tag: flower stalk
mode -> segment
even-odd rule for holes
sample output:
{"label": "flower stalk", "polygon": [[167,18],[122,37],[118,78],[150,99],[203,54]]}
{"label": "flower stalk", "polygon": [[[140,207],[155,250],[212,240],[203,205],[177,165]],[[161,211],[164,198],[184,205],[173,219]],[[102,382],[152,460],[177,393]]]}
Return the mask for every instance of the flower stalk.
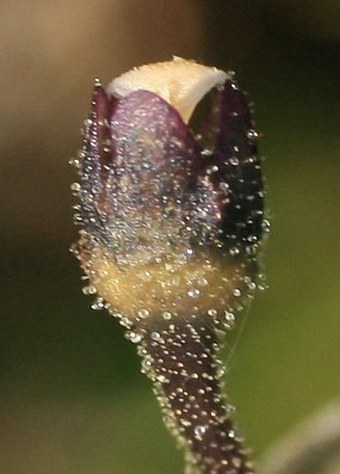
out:
{"label": "flower stalk", "polygon": [[[86,293],[98,293],[97,307],[105,306],[127,329],[127,338],[138,345],[138,352],[143,358],[142,369],[152,380],[163,411],[165,422],[186,453],[187,471],[205,474],[251,474],[253,469],[231,419],[232,407],[227,404],[222,388],[223,364],[219,361],[220,333],[232,328],[237,314],[252,298],[257,285],[258,259],[262,237],[266,229],[263,218],[263,187],[260,162],[257,152],[257,135],[252,123],[246,99],[231,76],[213,68],[177,58],[169,62],[145,66],[131,71],[114,80],[105,91],[99,82],[95,83],[91,114],[86,124],[83,147],[78,162],[80,182],[72,187],[81,197],[75,220],[81,225],[79,242],[73,249],[90,281]],[[210,109],[194,132],[188,124],[196,105],[213,88]]]}

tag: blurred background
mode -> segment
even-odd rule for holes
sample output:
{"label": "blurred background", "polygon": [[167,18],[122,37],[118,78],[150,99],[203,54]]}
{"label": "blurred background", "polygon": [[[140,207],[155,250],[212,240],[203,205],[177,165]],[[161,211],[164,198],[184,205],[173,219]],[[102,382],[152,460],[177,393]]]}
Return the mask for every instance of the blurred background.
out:
{"label": "blurred background", "polygon": [[70,183],[76,179],[76,173],[67,163],[80,147],[80,128],[89,108],[93,78],[99,76],[104,84],[135,65],[172,58],[173,54],[236,71],[240,85],[255,103],[257,128],[264,134],[261,143],[268,193],[267,202],[273,229],[264,256],[269,291],[257,295],[233,358],[227,381],[232,402],[238,407],[238,420],[255,456],[259,460],[267,448],[300,421],[340,395],[339,365],[340,309],[339,273],[340,136],[339,132],[340,4],[337,0],[319,2],[284,0],[223,1],[191,0],[107,0],[46,2],[42,0],[1,1],[0,10],[0,125],[1,300],[0,335],[1,376],[0,471],[9,474],[173,474],[182,472],[182,457],[161,422],[160,412],[147,379],[139,373],[139,361],[133,345],[124,339],[121,327],[105,313],[89,310],[90,298],[81,294],[81,272],[67,248],[78,238],[72,220]]}

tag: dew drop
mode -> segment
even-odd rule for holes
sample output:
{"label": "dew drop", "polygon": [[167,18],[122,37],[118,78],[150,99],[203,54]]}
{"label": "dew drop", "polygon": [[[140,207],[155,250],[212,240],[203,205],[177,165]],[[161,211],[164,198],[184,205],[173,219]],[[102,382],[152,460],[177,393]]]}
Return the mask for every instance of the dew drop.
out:
{"label": "dew drop", "polygon": [[196,282],[199,286],[204,287],[208,285],[208,280],[204,278],[198,278],[196,281]]}
{"label": "dew drop", "polygon": [[138,312],[138,316],[143,319],[147,318],[150,314],[150,312],[146,309],[142,308],[144,309],[139,310]]}
{"label": "dew drop", "polygon": [[229,161],[231,165],[236,166],[240,165],[239,164],[239,160],[238,158],[233,156],[234,157],[231,157]]}
{"label": "dew drop", "polygon": [[254,139],[258,138],[258,132],[254,129],[249,129],[247,133],[247,137],[250,139]]}
{"label": "dew drop", "polygon": [[220,379],[221,379],[225,376],[226,370],[226,369],[223,365],[219,365],[216,371],[216,377]]}
{"label": "dew drop", "polygon": [[240,249],[238,247],[234,246],[235,247],[231,247],[229,250],[230,255],[232,256],[236,256],[240,254]]}
{"label": "dew drop", "polygon": [[215,173],[219,171],[219,169],[217,165],[213,165],[209,170],[211,173]]}
{"label": "dew drop", "polygon": [[225,182],[221,182],[219,185],[220,190],[225,193],[228,193],[229,189],[230,189],[229,184]]}
{"label": "dew drop", "polygon": [[101,310],[105,308],[105,304],[103,298],[98,297],[94,302],[90,305],[91,309],[98,311]]}
{"label": "dew drop", "polygon": [[229,311],[225,311],[224,316],[225,328],[228,329],[232,329],[235,323],[235,317],[234,313],[233,313]]}
{"label": "dew drop", "polygon": [[132,331],[126,333],[126,338],[132,342],[133,343],[139,343],[143,339],[142,335]]}
{"label": "dew drop", "polygon": [[79,158],[77,157],[72,157],[68,162],[70,165],[75,167],[79,169],[81,166],[81,162]]}
{"label": "dew drop", "polygon": [[271,225],[269,221],[270,220],[264,219],[262,223],[262,228],[264,233],[269,233],[270,231]]}
{"label": "dew drop", "polygon": [[131,329],[132,325],[132,322],[127,318],[123,316],[119,321],[119,324],[125,328],[130,329]]}
{"label": "dew drop", "polygon": [[169,383],[169,380],[164,376],[166,375],[161,374],[156,376],[156,380],[161,383]]}
{"label": "dew drop", "polygon": [[91,295],[96,294],[97,291],[95,287],[96,286],[90,285],[86,286],[85,285],[82,289],[83,294],[86,295]]}
{"label": "dew drop", "polygon": [[236,468],[240,468],[242,463],[241,459],[239,457],[233,456],[231,460],[233,464]]}
{"label": "dew drop", "polygon": [[84,126],[87,127],[91,125],[93,123],[91,119],[90,118],[86,118],[84,121]]}
{"label": "dew drop", "polygon": [[235,413],[236,409],[235,406],[231,405],[232,404],[227,404],[225,408],[228,415],[230,415],[234,413]]}
{"label": "dew drop", "polygon": [[142,365],[141,372],[144,373],[148,373],[150,370],[152,366],[152,359],[150,357],[146,356],[145,357],[142,361]]}
{"label": "dew drop", "polygon": [[204,425],[197,425],[194,430],[194,434],[195,438],[201,441],[203,438],[203,437],[207,430],[207,427]]}
{"label": "dew drop", "polygon": [[249,235],[247,238],[248,241],[252,243],[253,243],[257,242],[258,238],[256,235]]}
{"label": "dew drop", "polygon": [[81,190],[81,185],[77,182],[73,182],[75,183],[72,183],[70,187],[74,194],[77,195]]}
{"label": "dew drop", "polygon": [[205,157],[209,157],[213,155],[214,151],[213,149],[206,148],[201,151],[201,155],[203,155]]}
{"label": "dew drop", "polygon": [[187,294],[188,294],[189,297],[193,298],[197,298],[199,297],[201,293],[199,289],[194,288],[194,289],[189,290]]}
{"label": "dew drop", "polygon": [[172,313],[168,311],[164,311],[162,314],[162,318],[165,320],[170,320],[172,317]]}

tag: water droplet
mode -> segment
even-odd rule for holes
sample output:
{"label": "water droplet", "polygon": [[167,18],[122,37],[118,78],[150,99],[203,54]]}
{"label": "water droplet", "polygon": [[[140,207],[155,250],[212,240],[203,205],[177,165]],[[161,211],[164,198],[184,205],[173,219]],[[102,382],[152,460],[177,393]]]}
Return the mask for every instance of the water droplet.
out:
{"label": "water droplet", "polygon": [[196,439],[201,440],[203,439],[203,437],[207,430],[207,427],[204,425],[197,425],[194,430],[194,435]]}
{"label": "water droplet", "polygon": [[93,123],[91,119],[90,118],[86,118],[84,121],[84,126],[87,127],[91,125]]}
{"label": "water droplet", "polygon": [[142,364],[141,372],[144,373],[149,373],[152,366],[152,360],[149,356],[145,356],[143,360],[141,366]]}
{"label": "water droplet", "polygon": [[253,243],[257,242],[258,238],[256,235],[249,235],[247,238],[248,241],[252,243]]}
{"label": "water droplet", "polygon": [[156,376],[156,380],[161,383],[169,383],[169,380],[164,376],[166,375],[161,374]]}
{"label": "water droplet", "polygon": [[216,165],[212,165],[210,169],[211,173],[215,173],[219,171],[219,167]]}
{"label": "water droplet", "polygon": [[242,464],[242,462],[240,458],[235,456],[233,456],[231,460],[233,464],[236,468],[240,468]]}
{"label": "water droplet", "polygon": [[256,255],[257,251],[257,246],[255,245],[249,246],[251,245],[247,246],[245,250],[246,250],[247,255],[252,256]]}
{"label": "water droplet", "polygon": [[221,365],[219,365],[216,371],[216,377],[220,379],[221,379],[225,376],[226,370],[225,365],[224,367],[221,363]]}
{"label": "water droplet", "polygon": [[257,286],[258,290],[262,292],[266,290],[268,287],[267,283],[266,282],[266,277],[264,273],[259,273],[258,276],[258,280],[259,282]]}
{"label": "water droplet", "polygon": [[209,157],[213,155],[214,151],[213,149],[206,148],[201,151],[201,155],[203,155],[205,157]]}
{"label": "water droplet", "polygon": [[75,213],[73,217],[73,220],[76,225],[78,224],[78,225],[83,222],[83,218],[81,214],[77,213]]}
{"label": "water droplet", "polygon": [[86,286],[85,285],[82,289],[83,294],[86,295],[91,295],[96,294],[97,291],[95,287],[96,286],[90,285]]}
{"label": "water droplet", "polygon": [[262,223],[262,228],[264,233],[269,233],[270,231],[271,225],[269,221],[270,220],[264,219]]}
{"label": "water droplet", "polygon": [[233,295],[236,297],[240,297],[242,293],[240,289],[239,288],[235,288],[233,291]]}
{"label": "water droplet", "polygon": [[140,343],[143,338],[144,337],[140,334],[136,333],[132,331],[126,333],[126,338],[130,340],[133,343]]}
{"label": "water droplet", "polygon": [[201,293],[199,289],[194,288],[194,289],[189,290],[187,294],[188,294],[189,297],[193,298],[197,298],[199,297]]}
{"label": "water droplet", "polygon": [[208,280],[204,278],[198,278],[196,281],[196,282],[199,286],[204,287],[208,285]]}
{"label": "water droplet", "polygon": [[81,185],[77,182],[73,182],[75,183],[72,183],[70,187],[74,194],[75,195],[77,195],[81,190]]}
{"label": "water droplet", "polygon": [[138,316],[143,319],[147,318],[150,314],[150,312],[146,309],[142,308],[144,309],[139,310],[138,312]]}
{"label": "water droplet", "polygon": [[74,157],[70,158],[68,162],[70,165],[75,167],[79,169],[81,166],[81,162],[79,158],[80,157]]}
{"label": "water droplet", "polygon": [[225,328],[228,329],[232,329],[235,323],[235,317],[234,313],[233,313],[229,311],[225,311],[224,316]]}
{"label": "water droplet", "polygon": [[219,185],[220,190],[225,193],[228,193],[230,188],[229,184],[225,182],[221,182]]}
{"label": "water droplet", "polygon": [[170,320],[172,317],[172,313],[168,311],[164,311],[162,314],[162,318],[165,320]]}
{"label": "water droplet", "polygon": [[230,255],[232,256],[236,256],[240,254],[240,250],[239,248],[235,246],[236,247],[231,247],[229,250]]}
{"label": "water droplet", "polygon": [[231,165],[236,166],[240,165],[239,164],[239,160],[238,158],[233,156],[234,157],[231,157],[229,161]]}
{"label": "water droplet", "polygon": [[247,133],[247,137],[250,139],[254,139],[258,138],[258,132],[254,129],[249,129]]}
{"label": "water droplet", "polygon": [[90,305],[91,309],[96,310],[96,311],[101,310],[105,308],[105,304],[103,298],[98,297],[94,302]]}
{"label": "water droplet", "polygon": [[234,413],[235,413],[236,409],[235,406],[231,405],[232,404],[227,404],[225,408],[226,408],[226,411],[228,415],[230,415]]}

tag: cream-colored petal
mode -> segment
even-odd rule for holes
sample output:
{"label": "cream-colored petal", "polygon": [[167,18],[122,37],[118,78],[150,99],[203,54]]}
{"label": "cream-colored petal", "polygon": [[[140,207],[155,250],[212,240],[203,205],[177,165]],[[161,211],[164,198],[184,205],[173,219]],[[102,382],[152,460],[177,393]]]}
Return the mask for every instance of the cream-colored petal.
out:
{"label": "cream-colored petal", "polygon": [[134,91],[139,90],[146,90],[157,94],[176,108],[186,123],[190,120],[191,115],[197,104],[209,90],[216,86],[221,85],[225,82],[228,77],[226,73],[214,67],[203,66],[191,60],[174,57],[172,61],[162,62],[145,65],[131,70],[114,79],[108,87],[108,92],[117,97],[124,97]]}

